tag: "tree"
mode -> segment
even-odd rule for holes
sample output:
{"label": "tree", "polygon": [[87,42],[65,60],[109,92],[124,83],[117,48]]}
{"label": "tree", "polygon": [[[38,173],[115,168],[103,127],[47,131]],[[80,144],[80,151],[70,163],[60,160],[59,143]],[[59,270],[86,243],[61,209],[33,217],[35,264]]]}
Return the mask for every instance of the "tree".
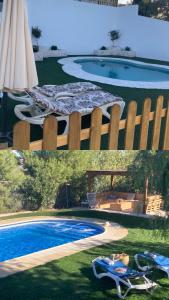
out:
{"label": "tree", "polygon": [[153,193],[154,194],[160,193],[164,196],[166,209],[169,209],[169,152],[167,151],[140,151],[133,162],[133,163],[130,168],[135,170],[137,171],[133,182],[134,189],[143,192],[145,177],[148,176],[149,180],[149,192]]}
{"label": "tree", "polygon": [[139,13],[140,15],[149,17],[156,18],[168,21],[169,19],[169,0],[153,0],[155,1],[149,0],[133,0],[133,4],[138,4],[139,6]]}
{"label": "tree", "polygon": [[110,38],[113,43],[113,48],[115,45],[115,41],[119,40],[121,36],[120,32],[116,30],[112,30],[114,31],[110,31],[109,35],[110,33]]}
{"label": "tree", "polygon": [[[45,208],[56,206],[57,207],[65,207],[66,203],[66,184],[69,183],[70,187],[69,199],[72,206],[80,203],[81,199],[86,198],[87,186],[86,178],[85,174],[88,169],[100,169],[127,168],[135,156],[136,154],[132,152],[116,151],[100,151],[96,152],[88,151],[58,151],[54,152],[42,151],[38,152],[34,153],[27,152],[23,153],[25,161],[25,167],[27,171],[27,178],[24,184],[23,190],[24,198],[27,199],[27,207],[37,209],[42,207]],[[110,182],[106,178],[103,180],[98,180],[95,184],[95,189],[100,190],[110,185]]]}
{"label": "tree", "polygon": [[22,169],[19,164],[17,159],[13,152],[9,151],[2,151],[4,152],[0,152],[0,211],[6,211],[11,209],[14,210],[20,209],[22,206],[22,200],[20,196],[20,189],[25,178],[24,173]]}

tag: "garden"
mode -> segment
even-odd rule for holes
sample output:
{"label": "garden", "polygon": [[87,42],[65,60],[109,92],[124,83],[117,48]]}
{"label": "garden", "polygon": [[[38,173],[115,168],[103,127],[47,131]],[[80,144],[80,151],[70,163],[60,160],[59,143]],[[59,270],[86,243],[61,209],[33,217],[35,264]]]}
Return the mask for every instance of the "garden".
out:
{"label": "garden", "polygon": [[[117,299],[115,287],[111,279],[98,280],[93,276],[91,261],[99,256],[109,256],[113,253],[127,253],[130,258],[130,267],[136,268],[134,256],[137,252],[152,251],[167,256],[169,251],[169,224],[168,217],[138,216],[133,216],[129,214],[112,213],[98,210],[81,209],[81,203],[86,197],[87,188],[86,171],[90,169],[97,170],[101,169],[110,170],[114,169],[118,170],[125,169],[135,173],[135,177],[117,178],[114,183],[114,189],[126,191],[143,191],[145,175],[150,177],[150,190],[155,194],[160,193],[163,197],[165,204],[165,211],[168,212],[169,172],[169,153],[160,151],[124,151],[100,151],[96,152],[82,151],[63,151],[55,152],[41,151],[37,152],[21,151],[5,151],[0,153],[0,224],[24,221],[34,218],[73,218],[90,221],[98,219],[103,221],[116,223],[128,229],[128,235],[122,239],[114,241],[66,256],[60,259],[54,259],[48,263],[35,267],[23,272],[4,278],[0,279],[1,296],[3,300],[12,299],[43,299],[50,300],[58,298],[65,299],[78,299],[82,300],[89,299]],[[127,299],[132,300],[140,299],[147,300],[159,299],[167,300],[169,289],[168,280],[162,271],[155,270],[148,276],[158,284],[152,295],[133,291],[128,295]],[[94,189],[98,192],[109,189],[110,183],[109,178],[105,177],[94,182]],[[1,262],[1,275],[3,267]]]}
{"label": "garden", "polygon": [[[64,299],[69,299],[92,300],[97,299],[101,300],[106,299],[117,299],[115,288],[111,280],[105,279],[99,281],[94,277],[91,266],[91,261],[98,256],[108,256],[112,253],[124,252],[130,255],[130,265],[135,267],[133,256],[137,253],[147,250],[154,251],[167,256],[169,251],[169,237],[167,234],[169,225],[168,221],[153,221],[148,219],[110,214],[101,212],[97,212],[65,210],[66,211],[55,212],[51,213],[47,212],[36,213],[35,215],[67,217],[78,217],[97,218],[119,223],[129,229],[129,234],[125,239],[98,247],[93,248],[89,250],[51,262],[45,265],[37,267],[25,272],[14,275],[0,280],[1,296],[3,300],[7,300],[11,299],[16,300],[27,299],[31,300],[38,299],[50,300],[59,298]],[[163,272],[155,271],[150,277],[159,284],[152,295],[144,293],[130,293],[127,299],[132,300],[140,299],[143,300],[168,300],[169,286],[168,279],[164,276]]]}
{"label": "garden", "polygon": [[[86,195],[88,187],[86,173],[89,170],[116,170],[125,169],[133,172],[134,176],[122,178],[116,178],[114,185],[115,190],[127,192],[144,192],[145,177],[149,177],[149,189],[151,194],[162,194],[165,199],[168,199],[169,152],[158,151],[150,151],[146,152],[142,151],[100,151],[96,152],[92,151],[61,151],[57,152],[39,151],[35,152],[23,151],[19,152],[7,151],[0,152],[0,191],[1,197],[0,208],[0,212],[16,211],[24,209],[29,210],[49,209],[58,208],[76,207],[81,206],[81,202],[86,199]],[[100,192],[109,190],[110,186],[110,178],[106,176],[103,178],[96,178],[93,188],[95,192]],[[165,206],[168,207],[168,200],[165,200]],[[68,193],[69,202],[67,205],[67,191]]]}

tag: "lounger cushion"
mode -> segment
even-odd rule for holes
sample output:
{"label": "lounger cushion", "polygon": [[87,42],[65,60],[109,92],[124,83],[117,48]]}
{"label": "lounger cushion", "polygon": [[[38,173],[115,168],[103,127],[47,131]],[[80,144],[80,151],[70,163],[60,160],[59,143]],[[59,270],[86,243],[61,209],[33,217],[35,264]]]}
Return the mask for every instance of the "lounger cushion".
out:
{"label": "lounger cushion", "polygon": [[68,115],[74,112],[89,113],[96,107],[100,107],[104,105],[109,104],[116,102],[120,104],[122,100],[122,98],[113,95],[107,92],[101,91],[103,90],[93,91],[87,92],[79,94],[73,97],[66,98],[60,99],[54,99],[51,97],[45,97],[47,96],[41,94],[38,90],[34,89],[26,92],[32,97],[36,105],[36,103],[40,105],[46,109],[50,109],[52,113],[53,112],[65,115]]}
{"label": "lounger cushion", "polygon": [[[114,265],[110,264],[108,264],[103,260],[105,259],[99,259],[101,260],[97,260],[95,263],[99,266],[106,272],[108,272],[120,277],[121,278],[127,277],[130,278],[143,277],[141,276],[145,275],[145,272],[140,272],[127,267],[120,261],[115,262]],[[122,269],[122,273],[121,271]]]}
{"label": "lounger cushion", "polygon": [[52,112],[53,108],[51,100],[51,98],[47,97],[41,93],[36,89],[31,89],[33,90],[26,90],[26,92],[32,99],[34,103],[41,106],[42,108],[51,110]]}
{"label": "lounger cushion", "polygon": [[156,253],[143,253],[138,255],[144,258],[146,258],[150,260],[156,264],[160,266],[167,267],[169,268],[169,258],[166,257]]}
{"label": "lounger cushion", "polygon": [[44,95],[49,97],[53,97],[57,96],[57,93],[70,93],[75,94],[91,91],[101,90],[102,89],[98,86],[92,83],[88,82],[79,82],[75,83],[70,83],[62,85],[45,85],[41,87],[36,87],[34,88]]}

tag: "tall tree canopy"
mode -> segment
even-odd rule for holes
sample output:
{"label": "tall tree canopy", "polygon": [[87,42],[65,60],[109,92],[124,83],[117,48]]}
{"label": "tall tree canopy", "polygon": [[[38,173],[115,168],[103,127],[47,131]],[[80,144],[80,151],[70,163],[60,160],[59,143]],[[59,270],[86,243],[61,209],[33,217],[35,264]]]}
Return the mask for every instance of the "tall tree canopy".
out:
{"label": "tall tree canopy", "polygon": [[[0,152],[0,211],[17,210],[22,208],[29,209],[51,208],[56,207],[66,207],[67,203],[67,194],[69,194],[69,205],[71,206],[80,204],[80,201],[86,197],[87,185],[85,174],[87,170],[104,170],[127,169],[134,171],[134,176],[127,178],[122,177],[115,180],[115,189],[126,191],[143,191],[145,176],[149,175],[150,183],[150,192],[155,193],[162,193],[166,198],[166,203],[168,203],[169,191],[169,152],[157,151],[72,151],[63,151],[49,152],[45,151],[33,152],[25,151],[21,152],[16,157],[16,153],[10,151]],[[110,178],[105,177],[96,179],[93,190],[98,191],[107,190],[110,186]]]}
{"label": "tall tree canopy", "polygon": [[169,0],[133,0],[133,4],[138,4],[139,6],[139,13],[140,15],[154,18],[158,18],[167,21],[169,21]]}

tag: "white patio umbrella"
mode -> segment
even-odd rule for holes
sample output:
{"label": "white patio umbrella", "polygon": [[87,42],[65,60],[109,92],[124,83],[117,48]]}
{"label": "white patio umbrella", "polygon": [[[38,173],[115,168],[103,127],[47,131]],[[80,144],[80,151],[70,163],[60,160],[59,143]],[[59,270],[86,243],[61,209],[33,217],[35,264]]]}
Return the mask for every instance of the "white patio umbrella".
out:
{"label": "white patio umbrella", "polygon": [[[4,0],[3,5],[2,18],[0,26],[0,90],[5,92],[4,94],[2,107],[5,107],[7,98],[6,92],[23,92],[24,90],[32,88],[38,84],[38,80],[34,56],[32,46],[31,36],[29,27],[27,9],[26,0]],[[6,115],[4,119],[8,121]]]}

